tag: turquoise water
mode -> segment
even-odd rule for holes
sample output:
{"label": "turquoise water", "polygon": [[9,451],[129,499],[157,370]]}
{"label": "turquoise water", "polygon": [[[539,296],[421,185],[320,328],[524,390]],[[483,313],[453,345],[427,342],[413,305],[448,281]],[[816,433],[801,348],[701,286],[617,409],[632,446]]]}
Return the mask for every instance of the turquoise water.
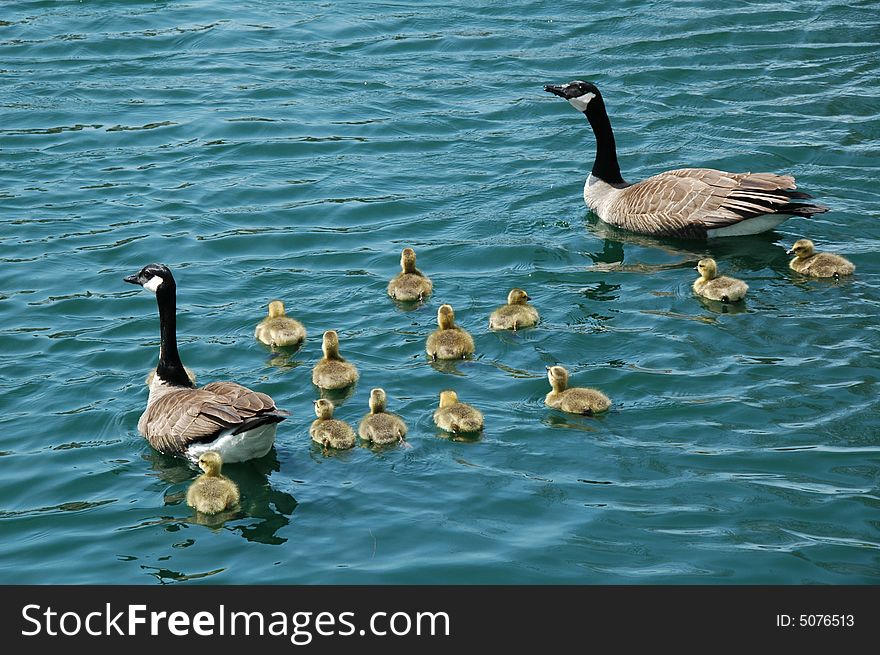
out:
{"label": "turquoise water", "polygon": [[[6,7],[0,27],[0,257],[0,422],[0,581],[7,583],[876,583],[880,578],[878,383],[880,87],[880,23],[874,2],[621,3],[283,3],[267,2],[17,2]],[[585,119],[542,86],[589,78],[603,88],[628,180],[685,165],[788,172],[831,211],[812,220],[792,219],[774,233],[707,244],[636,237],[604,227],[583,205],[580,191],[594,153]],[[279,426],[275,450],[259,461],[224,468],[242,490],[242,511],[224,522],[199,523],[183,500],[194,469],[150,449],[135,429],[147,396],[143,378],[157,359],[158,324],[153,296],[123,284],[122,279],[153,260],[167,263],[177,275],[181,355],[203,382],[230,378],[270,394],[293,416]],[[360,367],[361,381],[336,414],[354,424],[365,412],[370,387],[382,385],[410,428],[410,447],[322,454],[307,437],[316,391],[309,381],[324,329],[339,329],[343,354]],[[543,407],[546,364],[566,364],[577,384],[601,387],[616,403],[599,419],[564,415]],[[428,364],[422,348],[441,303],[450,302],[478,345],[475,359],[443,367]],[[853,260],[857,275],[840,283],[802,280],[788,270],[785,249],[802,235]],[[752,289],[743,308],[703,305],[690,292],[696,259],[709,254]],[[486,429],[478,440],[454,441],[435,430],[430,415],[443,388],[451,388],[486,414]],[[276,296],[308,327],[310,338],[298,352],[274,352],[253,340],[253,327]],[[408,244],[436,285],[433,298],[418,308],[396,306],[383,292]],[[539,327],[514,334],[488,332],[487,317],[513,286],[524,286],[543,315]]]}

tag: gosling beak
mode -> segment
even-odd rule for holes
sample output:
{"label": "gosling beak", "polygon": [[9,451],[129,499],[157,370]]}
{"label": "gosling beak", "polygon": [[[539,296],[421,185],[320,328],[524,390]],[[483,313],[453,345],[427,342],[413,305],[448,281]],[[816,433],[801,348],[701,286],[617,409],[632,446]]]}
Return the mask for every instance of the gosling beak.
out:
{"label": "gosling beak", "polygon": [[528,301],[532,300],[532,297],[527,294],[526,293],[525,300]]}
{"label": "gosling beak", "polygon": [[786,252],[787,255],[791,255],[794,254],[794,249],[788,249]]}
{"label": "gosling beak", "polygon": [[544,85],[544,91],[551,93],[567,100],[569,96],[567,95],[566,91],[570,85]]}
{"label": "gosling beak", "polygon": [[140,284],[139,279],[138,280],[139,275],[138,274],[134,274],[123,278],[123,281],[129,283],[136,284]]}

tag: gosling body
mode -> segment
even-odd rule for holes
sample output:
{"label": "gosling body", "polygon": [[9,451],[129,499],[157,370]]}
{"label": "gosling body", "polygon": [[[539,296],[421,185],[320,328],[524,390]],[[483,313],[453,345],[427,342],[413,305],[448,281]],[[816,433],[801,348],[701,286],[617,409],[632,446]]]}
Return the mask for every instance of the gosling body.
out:
{"label": "gosling body", "polygon": [[513,330],[535,326],[539,319],[539,314],[536,308],[527,302],[531,299],[523,289],[515,288],[509,292],[507,304],[498,308],[490,314],[489,325],[490,329]]}
{"label": "gosling body", "polygon": [[359,375],[356,367],[341,356],[339,352],[339,343],[338,334],[332,330],[324,332],[322,344],[323,357],[316,365],[313,370],[312,377],[313,384],[322,389],[332,390],[346,388],[357,382]]}
{"label": "gosling body", "polygon": [[438,427],[445,431],[453,433],[473,433],[481,431],[484,426],[484,417],[480,411],[468,404],[459,401],[456,392],[449,390],[441,391],[439,406],[433,415],[433,420]]}
{"label": "gosling body", "polygon": [[805,275],[816,277],[837,277],[852,275],[855,269],[854,264],[845,258],[835,254],[827,253],[816,253],[813,242],[807,239],[799,239],[787,253],[796,255],[788,264],[792,270]]}
{"label": "gosling body", "polygon": [[268,316],[261,321],[255,328],[255,338],[267,345],[274,347],[292,347],[299,346],[306,339],[306,331],[302,323],[286,315],[283,302],[278,299],[269,303],[268,310]]}
{"label": "gosling body", "polygon": [[356,437],[353,428],[345,422],[333,418],[334,404],[325,398],[315,401],[316,420],[311,424],[310,431],[311,440],[325,447],[342,450],[351,448],[355,445]]}
{"label": "gosling body", "polygon": [[378,445],[384,445],[403,441],[407,432],[407,427],[402,418],[395,414],[386,411],[387,402],[386,395],[382,388],[372,389],[369,401],[370,413],[363,417],[359,425],[358,433],[361,438]]}
{"label": "gosling body", "polygon": [[426,344],[426,352],[434,360],[447,360],[462,359],[473,353],[475,349],[474,341],[469,333],[455,324],[454,310],[450,305],[444,304],[438,310],[438,329],[429,335]]}
{"label": "gosling body", "polygon": [[389,281],[387,292],[390,297],[399,301],[420,301],[432,293],[432,282],[429,278],[416,268],[416,255],[413,249],[405,248],[401,255],[401,272]]}
{"label": "gosling body", "polygon": [[219,454],[214,451],[206,451],[199,456],[198,465],[205,472],[194,480],[187,491],[187,504],[203,514],[216,514],[233,508],[239,503],[240,495],[237,485],[227,477],[221,474],[222,460]]}
{"label": "gosling body", "polygon": [[570,413],[585,415],[592,415],[607,411],[611,406],[612,402],[605,394],[595,388],[574,387],[568,388],[569,372],[563,366],[553,366],[548,368],[548,377],[552,390],[545,398],[545,404],[549,407]]}
{"label": "gosling body", "polygon": [[737,302],[744,298],[749,286],[744,282],[738,279],[726,276],[717,276],[717,264],[712,258],[700,260],[696,268],[700,275],[693,285],[693,291],[698,295],[711,300],[726,302]]}

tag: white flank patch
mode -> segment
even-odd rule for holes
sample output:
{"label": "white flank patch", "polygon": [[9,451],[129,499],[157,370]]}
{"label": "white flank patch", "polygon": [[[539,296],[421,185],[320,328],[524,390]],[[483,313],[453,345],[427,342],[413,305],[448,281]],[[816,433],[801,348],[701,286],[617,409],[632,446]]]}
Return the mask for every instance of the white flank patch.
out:
{"label": "white flank patch", "polygon": [[213,441],[209,443],[195,443],[186,450],[186,456],[196,463],[200,455],[207,451],[214,451],[219,453],[224,464],[240,462],[261,457],[268,453],[275,440],[277,424],[271,423],[260,426],[249,431],[233,435],[231,429],[224,431]]}
{"label": "white flank patch", "polygon": [[711,238],[718,237],[737,236],[754,235],[772,230],[791,217],[791,215],[781,214],[766,214],[754,217],[729,226],[708,231],[707,236]]}
{"label": "white flank patch", "polygon": [[585,111],[589,103],[592,99],[596,97],[595,93],[589,92],[578,97],[572,98],[568,100],[571,105],[581,112]]}
{"label": "white flank patch", "polygon": [[158,287],[165,281],[160,276],[156,275],[157,276],[152,277],[148,282],[143,285],[144,288],[156,294]]}

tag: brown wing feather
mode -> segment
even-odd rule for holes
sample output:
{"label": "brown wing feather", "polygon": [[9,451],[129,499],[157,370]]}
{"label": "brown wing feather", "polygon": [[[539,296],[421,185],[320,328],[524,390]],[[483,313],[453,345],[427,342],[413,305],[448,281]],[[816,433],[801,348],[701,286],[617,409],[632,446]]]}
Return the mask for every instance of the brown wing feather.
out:
{"label": "brown wing feather", "polygon": [[[666,171],[623,189],[615,202],[615,213],[621,220],[621,226],[634,231],[681,236],[705,236],[706,230],[721,228],[759,215],[773,213],[787,206],[792,198],[806,195],[788,193],[796,187],[792,176],[767,173],[729,173],[713,169],[690,168]],[[662,232],[658,232],[657,225],[665,226]]]}
{"label": "brown wing feather", "polygon": [[181,453],[192,443],[211,439],[222,430],[240,425],[253,416],[276,411],[275,404],[269,396],[230,382],[215,382],[198,389],[181,389],[162,396],[146,409],[138,424],[139,430],[155,449],[165,453]]}

